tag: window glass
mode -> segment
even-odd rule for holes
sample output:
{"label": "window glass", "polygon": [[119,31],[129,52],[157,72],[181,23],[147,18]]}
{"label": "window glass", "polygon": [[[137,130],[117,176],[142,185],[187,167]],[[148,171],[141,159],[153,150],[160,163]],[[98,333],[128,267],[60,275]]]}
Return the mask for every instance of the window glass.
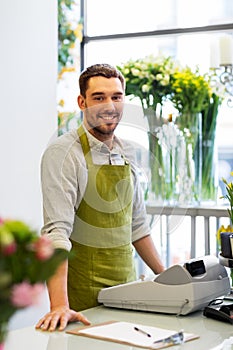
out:
{"label": "window glass", "polygon": [[86,35],[90,36],[94,36],[124,33],[141,32],[175,28],[194,27],[204,26],[222,23],[232,23],[233,19],[233,11],[232,0],[162,0],[119,0],[115,3],[108,0],[86,0],[87,20],[87,30]]}
{"label": "window glass", "polygon": [[118,65],[132,58],[134,59],[141,58],[151,54],[156,55],[160,52],[162,52],[166,55],[175,56],[176,38],[173,36],[161,38],[162,37],[146,37],[140,38],[118,39],[112,40],[92,41],[85,46],[85,65],[89,66],[88,65],[100,62],[106,62],[114,65]]}
{"label": "window glass", "polygon": [[[216,55],[213,51],[213,43],[218,43],[220,39],[224,34],[214,33],[215,34],[201,33],[195,34],[190,34],[175,35],[163,36],[157,36],[134,38],[104,40],[92,41],[85,45],[85,66],[101,62],[109,63],[114,65],[118,65],[130,59],[142,58],[148,55],[153,55],[155,56],[161,54],[165,56],[171,56],[178,60],[183,65],[185,64],[192,67],[199,66],[202,72],[207,72],[209,69]],[[231,35],[233,40],[233,32],[228,32],[228,36]]]}
{"label": "window glass", "polygon": [[[113,65],[120,65],[132,58],[133,59],[142,58],[148,55],[156,55],[161,54],[174,57],[179,60],[182,65],[187,65],[191,67],[199,66],[201,73],[209,72],[208,71],[213,60],[212,53],[212,43],[219,39],[224,33],[199,33],[197,34],[190,34],[163,36],[157,36],[123,39],[90,41],[85,47],[85,66],[102,62],[109,63]],[[232,116],[233,110],[227,106],[227,101],[225,101],[219,111],[218,140],[218,145],[219,151],[224,150],[231,150],[232,154],[232,144],[230,135],[232,131],[233,123]],[[130,102],[136,105],[140,105],[140,102],[136,98]],[[229,34],[233,36],[233,32],[227,32]],[[230,137],[225,137],[224,135],[228,135]]]}

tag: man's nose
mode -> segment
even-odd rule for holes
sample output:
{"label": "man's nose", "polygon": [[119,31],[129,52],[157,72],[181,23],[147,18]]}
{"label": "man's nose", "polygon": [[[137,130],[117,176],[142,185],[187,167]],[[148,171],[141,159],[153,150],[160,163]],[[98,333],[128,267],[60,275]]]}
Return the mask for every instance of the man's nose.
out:
{"label": "man's nose", "polygon": [[115,103],[113,102],[111,98],[109,99],[108,99],[104,105],[104,107],[103,105],[105,111],[115,111],[116,109]]}

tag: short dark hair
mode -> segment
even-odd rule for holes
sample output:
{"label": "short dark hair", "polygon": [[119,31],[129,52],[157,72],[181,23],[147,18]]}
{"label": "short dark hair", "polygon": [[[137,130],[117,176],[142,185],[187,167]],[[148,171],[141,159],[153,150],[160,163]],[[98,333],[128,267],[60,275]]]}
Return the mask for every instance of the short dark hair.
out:
{"label": "short dark hair", "polygon": [[86,91],[88,88],[88,83],[89,79],[96,76],[100,76],[108,78],[113,78],[111,77],[117,78],[119,79],[122,85],[123,89],[125,89],[125,80],[121,72],[116,69],[116,68],[108,64],[96,64],[87,68],[83,71],[81,73],[79,78],[79,82],[80,94],[84,97],[86,97]]}

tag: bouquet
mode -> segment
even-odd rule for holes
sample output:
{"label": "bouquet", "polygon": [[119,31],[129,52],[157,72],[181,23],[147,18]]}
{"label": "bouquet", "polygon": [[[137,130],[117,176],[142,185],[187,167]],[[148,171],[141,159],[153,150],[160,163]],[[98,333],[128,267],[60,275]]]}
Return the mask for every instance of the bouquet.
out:
{"label": "bouquet", "polygon": [[122,73],[124,75],[126,83],[126,95],[140,100],[143,110],[144,115],[147,119],[148,124],[149,160],[151,171],[151,189],[157,199],[167,199],[170,188],[167,192],[166,184],[163,154],[163,147],[158,139],[157,135],[164,123],[162,115],[162,107],[172,92],[171,83],[171,78],[177,68],[176,63],[170,56],[168,57],[160,56],[156,57],[151,55],[141,59],[131,60],[117,67]]}
{"label": "bouquet", "polygon": [[48,280],[55,272],[60,263],[68,257],[68,252],[62,249],[54,249],[51,240],[46,236],[38,236],[28,225],[23,222],[15,220],[4,220],[0,219],[0,345],[4,342],[5,337],[7,333],[7,325],[9,320],[16,311],[37,303],[40,295],[44,288],[44,282]]}
{"label": "bouquet", "polygon": [[[172,76],[177,68],[177,64],[170,56],[166,57],[162,56],[155,57],[151,55],[141,59],[131,60],[117,67],[122,73],[124,75],[126,83],[126,95],[139,98],[143,109],[150,109],[156,111],[159,107],[160,109],[158,117],[161,117],[161,107],[168,97],[172,93],[171,80]],[[150,120],[148,120],[149,124],[150,127]],[[155,131],[151,129],[150,131]]]}
{"label": "bouquet", "polygon": [[172,95],[171,99],[174,104],[175,108],[179,111],[180,114],[194,114],[200,112],[207,106],[207,102],[209,99],[211,91],[210,86],[208,79],[208,75],[201,75],[197,66],[194,72],[190,67],[185,67],[174,73],[172,77]]}

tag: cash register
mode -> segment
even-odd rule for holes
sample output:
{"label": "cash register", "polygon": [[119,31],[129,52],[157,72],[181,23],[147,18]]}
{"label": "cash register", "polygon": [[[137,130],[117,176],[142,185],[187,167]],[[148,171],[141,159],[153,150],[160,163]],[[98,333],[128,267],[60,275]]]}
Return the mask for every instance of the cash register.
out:
{"label": "cash register", "polygon": [[192,259],[181,265],[177,264],[170,267],[160,274],[156,276],[142,278],[133,282],[119,285],[102,289],[99,293],[98,298],[98,302],[103,304],[108,307],[163,313],[170,314],[185,315],[203,308],[209,304],[209,302],[215,298],[228,294],[230,290],[230,281],[225,267],[219,263],[218,257],[209,255],[196,259]]}

